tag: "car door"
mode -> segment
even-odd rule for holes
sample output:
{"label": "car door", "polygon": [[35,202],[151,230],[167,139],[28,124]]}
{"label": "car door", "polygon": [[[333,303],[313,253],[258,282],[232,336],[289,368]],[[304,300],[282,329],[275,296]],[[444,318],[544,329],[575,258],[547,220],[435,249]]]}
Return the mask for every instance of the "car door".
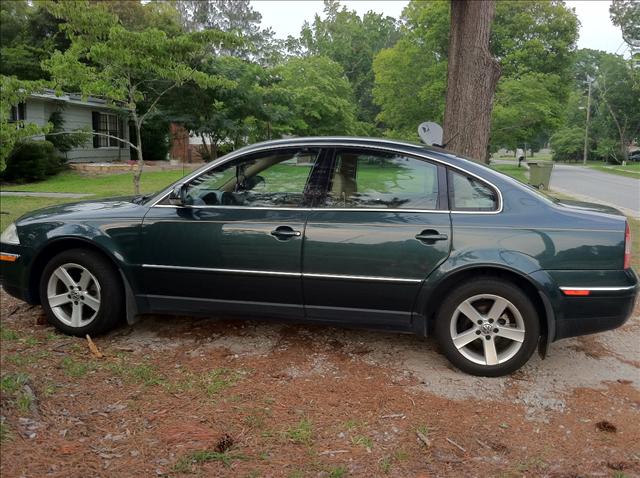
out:
{"label": "car door", "polygon": [[422,282],[449,254],[451,239],[451,224],[447,206],[445,169],[441,166],[409,155],[379,150],[356,148],[340,148],[333,152],[332,170],[327,192],[308,216],[303,245],[303,285],[306,317],[347,323],[388,324],[394,327],[410,327],[413,306]]}
{"label": "car door", "polygon": [[304,198],[310,174],[320,156],[319,148],[286,148],[252,154],[225,162],[188,181],[184,206],[173,206],[167,197],[151,208],[145,217],[142,229],[144,245],[145,263],[142,268],[146,295],[153,310],[196,312],[245,312],[284,316],[302,316],[301,265],[302,236],[307,213],[304,207]]}

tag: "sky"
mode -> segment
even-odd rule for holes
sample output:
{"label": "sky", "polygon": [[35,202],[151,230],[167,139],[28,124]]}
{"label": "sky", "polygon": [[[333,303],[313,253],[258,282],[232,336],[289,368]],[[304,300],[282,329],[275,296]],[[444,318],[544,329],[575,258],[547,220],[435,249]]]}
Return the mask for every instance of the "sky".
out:
{"label": "sky", "polygon": [[[621,53],[626,50],[619,28],[612,24],[608,12],[610,0],[584,0],[580,1],[567,1],[568,6],[575,9],[581,23],[578,47],[597,49],[613,53]],[[251,5],[262,14],[263,27],[271,27],[279,38],[285,38],[289,35],[298,36],[304,21],[312,22],[316,13],[323,17],[323,2],[319,0],[253,0]],[[408,1],[404,0],[377,0],[373,1],[361,0],[342,0],[341,3],[351,10],[355,10],[361,15],[370,10],[390,16],[399,18]],[[629,55],[627,50],[625,56]]]}

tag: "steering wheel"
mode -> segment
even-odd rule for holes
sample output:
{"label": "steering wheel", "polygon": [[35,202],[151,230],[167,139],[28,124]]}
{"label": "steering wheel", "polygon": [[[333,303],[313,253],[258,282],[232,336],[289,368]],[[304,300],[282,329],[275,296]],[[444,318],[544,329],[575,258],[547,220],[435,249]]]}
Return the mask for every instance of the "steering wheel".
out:
{"label": "steering wheel", "polygon": [[225,205],[239,205],[239,202],[234,193],[228,192],[223,192],[221,195],[220,200],[220,204]]}

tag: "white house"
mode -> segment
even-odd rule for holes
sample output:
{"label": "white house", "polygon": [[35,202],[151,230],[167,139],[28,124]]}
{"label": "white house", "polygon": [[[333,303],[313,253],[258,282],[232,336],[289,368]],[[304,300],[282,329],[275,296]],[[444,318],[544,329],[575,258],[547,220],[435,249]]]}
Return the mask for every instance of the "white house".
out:
{"label": "white house", "polygon": [[[122,115],[122,109],[117,109],[107,104],[105,100],[98,98],[90,97],[84,100],[78,94],[64,94],[58,97],[53,90],[46,90],[40,93],[31,94],[24,103],[12,108],[11,119],[15,121],[22,121],[43,126],[48,123],[52,113],[60,110],[64,123],[64,129],[68,131],[83,129],[124,139],[129,140],[128,118]],[[73,149],[66,154],[68,162],[97,162],[128,161],[130,157],[130,150],[128,145],[114,138],[104,136],[94,135],[81,147]]]}

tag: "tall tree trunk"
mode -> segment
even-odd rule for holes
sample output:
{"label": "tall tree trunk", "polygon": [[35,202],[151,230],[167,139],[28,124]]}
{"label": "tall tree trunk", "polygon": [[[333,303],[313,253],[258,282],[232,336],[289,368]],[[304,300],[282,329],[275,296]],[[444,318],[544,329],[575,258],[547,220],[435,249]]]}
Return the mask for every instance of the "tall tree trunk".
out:
{"label": "tall tree trunk", "polygon": [[209,157],[207,158],[211,159],[211,153],[212,155],[211,148],[207,145],[206,138],[206,137],[204,133],[201,133],[201,138],[202,144],[206,157]]}
{"label": "tall tree trunk", "polygon": [[211,159],[212,161],[217,159],[218,157],[218,144],[217,140],[212,140],[211,143]]}
{"label": "tall tree trunk", "polygon": [[140,181],[143,168],[144,164],[142,151],[141,130],[141,125],[138,119],[137,115],[134,111],[134,122],[136,134],[137,156],[137,166],[133,176],[134,192],[135,196],[140,194]]}
{"label": "tall tree trunk", "polygon": [[493,99],[497,82],[500,76],[500,67],[489,51],[489,42],[491,26],[495,10],[495,0],[451,0],[450,34],[448,56],[448,71],[444,126],[444,143],[449,150],[485,163],[488,159],[488,148],[491,120],[491,114]]}

